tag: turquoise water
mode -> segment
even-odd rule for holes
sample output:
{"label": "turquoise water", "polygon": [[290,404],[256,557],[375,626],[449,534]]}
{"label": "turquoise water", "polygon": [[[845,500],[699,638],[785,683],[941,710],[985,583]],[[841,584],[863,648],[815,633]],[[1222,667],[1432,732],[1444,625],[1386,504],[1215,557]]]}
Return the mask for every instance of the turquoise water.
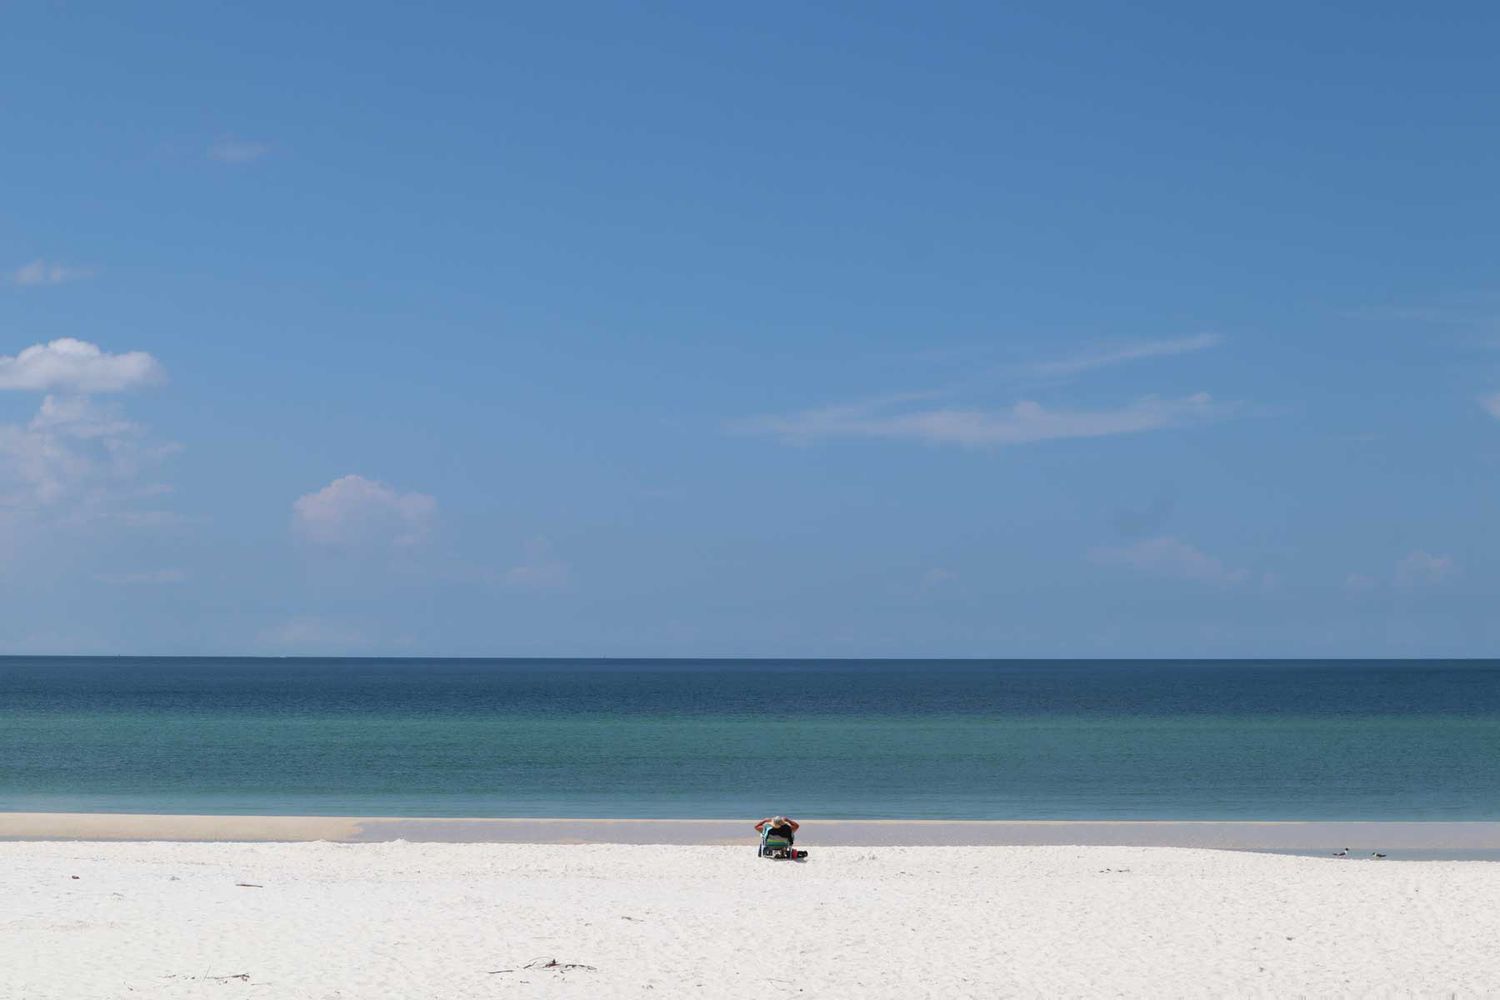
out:
{"label": "turquoise water", "polygon": [[1500,662],[1116,662],[219,660],[0,658],[0,810],[53,810],[404,815],[734,817],[775,811],[827,817],[1038,818],[1500,819]]}

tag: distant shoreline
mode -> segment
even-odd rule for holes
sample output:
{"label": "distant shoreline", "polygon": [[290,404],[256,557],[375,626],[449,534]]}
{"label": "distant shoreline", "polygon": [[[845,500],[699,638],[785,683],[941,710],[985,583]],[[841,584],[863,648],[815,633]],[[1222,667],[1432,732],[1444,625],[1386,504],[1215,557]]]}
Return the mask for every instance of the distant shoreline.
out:
{"label": "distant shoreline", "polygon": [[[331,842],[357,843],[395,841],[473,843],[732,845],[753,843],[752,816],[741,820],[699,819],[441,818],[0,812],[0,840]],[[1416,852],[1426,857],[1500,853],[1500,822],[1486,821],[1059,821],[828,820],[804,817],[804,843],[828,846],[1039,846],[1048,845],[1141,846],[1315,852],[1344,847]]]}

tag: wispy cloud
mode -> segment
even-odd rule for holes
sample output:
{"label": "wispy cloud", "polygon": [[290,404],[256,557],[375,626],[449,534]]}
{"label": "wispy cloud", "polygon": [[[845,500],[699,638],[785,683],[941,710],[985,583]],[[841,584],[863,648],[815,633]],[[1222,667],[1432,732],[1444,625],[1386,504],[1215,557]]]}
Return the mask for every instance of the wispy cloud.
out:
{"label": "wispy cloud", "polygon": [[404,547],[416,544],[427,538],[436,512],[436,500],[428,495],[412,492],[401,493],[383,483],[353,474],[337,478],[321,489],[298,498],[293,504],[294,524],[301,534],[312,542],[325,545],[391,544]]}
{"label": "wispy cloud", "polygon": [[1413,590],[1436,586],[1448,581],[1458,574],[1459,567],[1455,559],[1448,555],[1438,555],[1422,550],[1415,550],[1398,560],[1388,574],[1379,576],[1362,573],[1349,573],[1344,580],[1346,589],[1355,592],[1371,592],[1388,585],[1403,590]]}
{"label": "wispy cloud", "polygon": [[180,569],[168,568],[150,571],[121,573],[101,573],[94,576],[96,581],[108,584],[128,586],[145,586],[173,584],[186,582],[189,578],[187,573]]}
{"label": "wispy cloud", "polygon": [[227,164],[243,164],[263,158],[271,151],[270,145],[264,142],[234,137],[224,137],[211,144],[207,150],[207,155],[210,159]]}
{"label": "wispy cloud", "polygon": [[937,589],[958,579],[958,573],[941,567],[934,567],[929,569],[921,575],[919,582],[920,589],[926,591]]}
{"label": "wispy cloud", "polygon": [[1373,305],[1345,311],[1347,315],[1358,319],[1484,330],[1495,330],[1497,317],[1500,313],[1500,296],[1492,290],[1452,294],[1430,302],[1389,303]]}
{"label": "wispy cloud", "polygon": [[1493,417],[1500,420],[1500,392],[1492,395],[1484,397],[1479,400],[1480,406]]}
{"label": "wispy cloud", "polygon": [[1450,555],[1436,555],[1420,550],[1410,553],[1397,563],[1393,578],[1397,586],[1411,588],[1436,585],[1450,579],[1457,572],[1457,564]]}
{"label": "wispy cloud", "polygon": [[335,651],[368,648],[375,641],[367,630],[352,623],[335,621],[312,616],[304,616],[291,619],[264,629],[259,636],[261,643],[274,648],[293,651]]}
{"label": "wispy cloud", "polygon": [[556,556],[549,541],[539,538],[527,543],[525,561],[521,564],[511,568],[505,573],[505,583],[514,588],[534,591],[557,590],[565,588],[571,580],[571,567]]}
{"label": "wispy cloud", "polygon": [[887,401],[831,406],[784,415],[752,418],[733,425],[739,431],[772,435],[791,443],[808,443],[820,440],[859,438],[903,440],[974,447],[1004,446],[1071,438],[1094,438],[1138,433],[1201,422],[1220,414],[1225,408],[1204,392],[1177,399],[1146,397],[1110,410],[1049,409],[1034,401],[1021,401],[1006,409],[991,410],[944,407],[915,407]]}
{"label": "wispy cloud", "polygon": [[1222,561],[1175,537],[1158,537],[1124,546],[1099,548],[1090,552],[1090,559],[1100,565],[1124,567],[1151,576],[1222,585],[1241,583],[1250,577],[1246,570],[1229,568]]}
{"label": "wispy cloud", "polygon": [[1140,360],[1199,352],[1216,346],[1223,342],[1222,336],[1214,333],[1206,333],[1187,337],[1132,342],[1103,347],[1067,358],[1038,362],[1023,367],[1030,374],[1042,377],[1065,377],[1093,370]]}
{"label": "wispy cloud", "polygon": [[5,279],[8,283],[23,287],[50,286],[58,285],[88,277],[92,273],[85,269],[67,266],[60,263],[39,258],[21,266],[7,274]]}

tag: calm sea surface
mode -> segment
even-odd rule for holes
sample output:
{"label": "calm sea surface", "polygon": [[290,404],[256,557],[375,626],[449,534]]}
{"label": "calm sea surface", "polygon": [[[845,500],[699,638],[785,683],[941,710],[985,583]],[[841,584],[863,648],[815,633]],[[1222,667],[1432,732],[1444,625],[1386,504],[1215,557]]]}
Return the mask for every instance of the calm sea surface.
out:
{"label": "calm sea surface", "polygon": [[1153,662],[312,660],[0,658],[0,810],[469,816],[732,817],[780,812],[823,817],[1038,818],[1500,819],[1500,661]]}

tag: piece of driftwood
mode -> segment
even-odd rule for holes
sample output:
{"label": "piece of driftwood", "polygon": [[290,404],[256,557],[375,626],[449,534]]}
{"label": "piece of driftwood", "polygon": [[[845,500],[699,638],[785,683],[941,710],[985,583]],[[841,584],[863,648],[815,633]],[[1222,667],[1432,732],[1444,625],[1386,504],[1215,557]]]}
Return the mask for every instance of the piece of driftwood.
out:
{"label": "piece of driftwood", "polygon": [[503,969],[490,971],[486,974],[504,974],[527,970],[548,970],[563,973],[576,970],[591,971],[597,971],[596,967],[580,963],[562,963],[553,958],[536,958],[516,969]]}
{"label": "piece of driftwood", "polygon": [[259,884],[245,883],[236,883],[236,887],[265,887]]}

